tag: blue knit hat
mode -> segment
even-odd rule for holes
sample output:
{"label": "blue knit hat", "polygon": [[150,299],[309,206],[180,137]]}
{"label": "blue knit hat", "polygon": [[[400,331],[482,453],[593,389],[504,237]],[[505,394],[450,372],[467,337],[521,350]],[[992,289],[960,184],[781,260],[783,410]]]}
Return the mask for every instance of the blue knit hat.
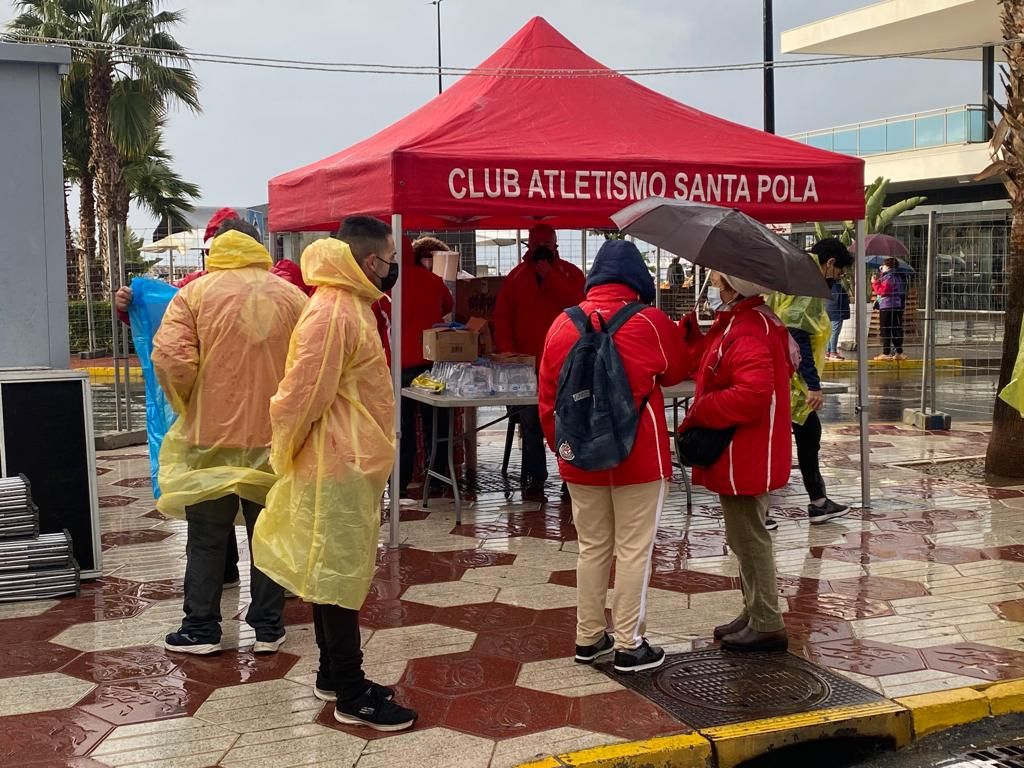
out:
{"label": "blue knit hat", "polygon": [[639,250],[633,242],[624,240],[608,240],[601,246],[589,272],[585,288],[588,292],[594,287],[607,284],[620,284],[630,287],[638,293],[640,300],[646,303],[653,303],[656,293],[653,277]]}

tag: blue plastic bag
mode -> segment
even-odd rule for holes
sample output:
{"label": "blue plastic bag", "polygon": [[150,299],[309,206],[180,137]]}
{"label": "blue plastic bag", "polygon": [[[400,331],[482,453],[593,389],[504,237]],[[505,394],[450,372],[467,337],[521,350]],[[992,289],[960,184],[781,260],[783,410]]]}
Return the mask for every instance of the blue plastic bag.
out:
{"label": "blue plastic bag", "polygon": [[131,283],[133,298],[128,311],[134,345],[144,377],[146,400],[146,423],[153,493],[155,498],[159,498],[160,492],[157,480],[160,449],[164,436],[176,417],[157,380],[151,359],[153,339],[168,305],[178,289],[162,281],[146,278],[134,278]]}

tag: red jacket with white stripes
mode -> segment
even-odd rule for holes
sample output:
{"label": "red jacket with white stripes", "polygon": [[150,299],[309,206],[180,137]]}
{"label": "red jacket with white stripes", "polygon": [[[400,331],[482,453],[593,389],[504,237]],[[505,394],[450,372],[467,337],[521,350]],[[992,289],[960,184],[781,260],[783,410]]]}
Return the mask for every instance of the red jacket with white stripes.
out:
{"label": "red jacket with white stripes", "polygon": [[728,448],[711,467],[693,469],[693,482],[719,494],[733,496],[755,496],[783,487],[788,481],[791,469],[790,378],[794,370],[787,329],[765,305],[761,296],[743,300],[729,311],[720,311],[704,339],[704,352],[696,374],[696,392],[693,404],[681,429],[692,427],[724,428],[735,426],[736,430]]}
{"label": "red jacket with white stripes", "polygon": [[[632,453],[622,464],[608,471],[590,472],[579,469],[559,459],[561,477],[568,483],[592,486],[621,486],[648,483],[671,477],[672,466],[662,387],[680,383],[689,367],[688,351],[679,328],[659,309],[649,306],[633,317],[613,336],[616,348],[623,362],[638,409],[646,396],[647,402],[642,411]],[[580,336],[571,320],[564,313],[556,319],[547,336],[539,374],[539,412],[548,446],[554,450],[555,417],[554,413],[558,381],[564,362]],[[589,315],[596,311],[609,320],[619,308],[638,300],[637,292],[621,284],[606,284],[592,288],[580,306]]]}

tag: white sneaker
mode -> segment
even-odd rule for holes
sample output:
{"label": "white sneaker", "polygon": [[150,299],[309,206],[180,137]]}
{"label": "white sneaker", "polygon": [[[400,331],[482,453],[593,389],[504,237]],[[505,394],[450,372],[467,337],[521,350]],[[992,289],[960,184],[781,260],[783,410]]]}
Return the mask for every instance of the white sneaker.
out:
{"label": "white sneaker", "polygon": [[287,634],[283,634],[275,640],[265,641],[257,640],[252,647],[252,652],[260,654],[276,653],[285,642],[287,637]]}

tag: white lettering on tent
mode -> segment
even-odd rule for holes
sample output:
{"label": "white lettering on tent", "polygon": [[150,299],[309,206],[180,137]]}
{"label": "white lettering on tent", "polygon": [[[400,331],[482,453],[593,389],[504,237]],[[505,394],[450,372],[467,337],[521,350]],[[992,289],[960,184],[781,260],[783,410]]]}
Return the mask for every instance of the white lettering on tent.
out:
{"label": "white lettering on tent", "polygon": [[504,196],[507,198],[518,198],[521,194],[521,190],[519,182],[519,171],[515,169],[504,169]]}
{"label": "white lettering on tent", "polygon": [[816,190],[816,184],[813,176],[809,175],[806,180],[804,192],[804,201],[810,201],[819,202],[818,194]]}
{"label": "white lettering on tent", "polygon": [[458,176],[465,183],[466,173],[463,169],[457,168],[453,168],[450,172],[448,180],[449,190],[453,198],[458,199],[463,199],[466,195],[466,191],[464,183],[461,189],[457,190],[455,186],[455,180]]}
{"label": "white lettering on tent", "polygon": [[590,178],[590,171],[577,171],[575,175],[575,197],[578,199],[590,199],[591,195],[588,189]]}
{"label": "white lettering on tent", "polygon": [[651,196],[658,197],[665,197],[667,189],[667,183],[665,175],[658,170],[651,175],[648,190]]}
{"label": "white lettering on tent", "polygon": [[676,174],[674,179],[675,187],[674,197],[678,200],[684,200],[688,199],[688,189],[687,185],[688,181],[688,174],[681,172]]}
{"label": "white lettering on tent", "polygon": [[725,205],[748,203],[798,204],[820,202],[815,176],[807,176],[801,179],[794,175],[774,174],[700,173],[675,172],[671,177],[661,170],[630,171],[605,169],[531,169],[528,189],[524,189],[523,172],[514,168],[451,168],[448,177],[448,190],[452,199],[515,199],[523,197],[542,200],[593,200],[629,202],[655,197],[671,196],[676,199]]}
{"label": "white lettering on tent", "polygon": [[531,179],[528,195],[531,199],[535,197],[545,198],[544,190],[539,170],[534,170]]}

